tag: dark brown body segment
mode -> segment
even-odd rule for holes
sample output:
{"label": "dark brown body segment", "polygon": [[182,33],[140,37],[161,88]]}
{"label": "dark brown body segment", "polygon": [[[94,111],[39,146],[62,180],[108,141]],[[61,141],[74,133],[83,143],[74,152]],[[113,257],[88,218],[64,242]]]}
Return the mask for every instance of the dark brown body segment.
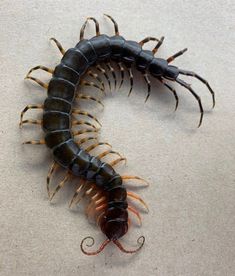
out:
{"label": "dark brown body segment", "polygon": [[[74,175],[82,177],[90,181],[93,181],[107,193],[108,201],[108,205],[100,224],[102,230],[110,240],[116,240],[125,234],[128,229],[128,214],[127,210],[128,205],[126,199],[127,195],[126,190],[122,185],[122,179],[111,166],[90,155],[79,147],[73,140],[70,130],[71,124],[70,120],[71,106],[75,96],[75,88],[78,84],[81,76],[85,73],[88,68],[97,62],[111,59],[124,62],[129,67],[135,62],[138,70],[143,71],[152,68],[153,74],[158,75],[164,72],[161,65],[161,61],[156,61],[153,56],[152,52],[143,50],[139,43],[132,41],[126,41],[122,36],[117,36],[109,37],[105,35],[100,35],[88,40],[82,40],[74,47],[65,52],[60,64],[55,69],[54,74],[48,89],[48,97],[44,104],[43,128],[46,133],[46,143],[48,147],[53,148],[54,159],[62,166],[69,169]],[[158,65],[157,70],[155,63]]]}

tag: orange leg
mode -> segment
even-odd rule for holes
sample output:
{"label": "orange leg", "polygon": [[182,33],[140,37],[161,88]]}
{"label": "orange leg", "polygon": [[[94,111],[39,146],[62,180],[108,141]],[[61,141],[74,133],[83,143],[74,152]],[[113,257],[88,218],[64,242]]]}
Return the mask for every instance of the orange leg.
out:
{"label": "orange leg", "polygon": [[95,79],[100,83],[104,90],[105,92],[105,87],[104,83],[100,77],[99,78],[98,74],[95,73],[90,70],[86,73],[89,75],[89,76]]}
{"label": "orange leg", "polygon": [[94,97],[87,95],[80,94],[76,96],[76,99],[91,100],[99,104],[103,107],[104,107],[104,104],[98,99]]}
{"label": "orange leg", "polygon": [[33,105],[27,105],[21,113],[20,120],[20,127],[22,127],[24,114],[30,109],[43,109],[43,105],[39,104],[35,104]]}
{"label": "orange leg", "polygon": [[138,180],[143,182],[146,183],[147,186],[149,186],[149,183],[145,180],[137,176],[133,176],[125,175],[127,176],[122,176],[122,180]]}
{"label": "orange leg", "polygon": [[72,122],[72,126],[81,125],[86,125],[91,127],[95,129],[95,130],[99,130],[95,125],[90,123],[90,122],[82,120],[73,120]]}
{"label": "orange leg", "polygon": [[50,198],[50,202],[56,194],[65,184],[69,179],[70,175],[71,174],[67,173],[62,181],[61,181],[52,194]]}
{"label": "orange leg", "polygon": [[147,205],[141,197],[136,194],[132,192],[129,192],[128,190],[127,195],[127,196],[134,199],[139,201],[146,209],[149,213],[149,209]]}
{"label": "orange leg", "polygon": [[82,183],[75,192],[69,204],[69,208],[71,208],[71,207],[79,194],[82,190],[84,187],[86,183],[87,182],[83,180]]}
{"label": "orange leg", "polygon": [[51,177],[56,168],[60,167],[59,166],[54,160],[53,162],[48,173],[47,178],[47,190],[48,196],[50,199],[50,194],[49,187],[51,179]]}
{"label": "orange leg", "polygon": [[45,140],[43,139],[39,140],[32,140],[23,142],[23,144],[29,144],[36,145],[40,145],[45,144]]}
{"label": "orange leg", "polygon": [[65,51],[62,46],[60,42],[59,42],[54,38],[50,38],[50,40],[54,41],[56,45],[63,56],[65,53]]}
{"label": "orange leg", "polygon": [[47,84],[36,78],[32,77],[28,75],[24,78],[27,79],[29,79],[34,81],[42,87],[46,89],[48,88],[48,84]]}
{"label": "orange leg", "polygon": [[98,89],[103,93],[101,94],[105,94],[104,88],[100,86],[99,86],[93,82],[85,81],[87,80],[82,80],[81,82],[81,86],[85,86],[94,87]]}
{"label": "orange leg", "polygon": [[96,211],[100,211],[106,208],[107,206],[107,204],[105,203],[95,208]]}
{"label": "orange leg", "polygon": [[94,120],[101,126],[103,126],[101,124],[96,117],[95,117],[91,114],[85,111],[80,110],[76,109],[75,109],[71,112],[75,115],[81,115],[86,116]]}
{"label": "orange leg", "polygon": [[141,217],[139,213],[139,212],[129,205],[128,208],[128,210],[137,216],[139,223],[140,227],[142,224],[142,222]]}
{"label": "orange leg", "polygon": [[96,148],[97,147],[101,145],[105,145],[110,147],[112,146],[108,143],[100,142],[95,144],[94,144],[86,148],[85,147],[85,151],[89,152]]}
{"label": "orange leg", "polygon": [[98,130],[94,129],[96,130],[90,129],[82,129],[84,130],[74,131],[73,134],[74,137],[77,136],[84,134],[91,133],[97,134]]}
{"label": "orange leg", "polygon": [[113,166],[112,167],[119,163],[119,162],[124,161],[125,161],[125,165],[127,160],[127,159],[122,157],[120,158],[119,158],[109,163],[109,165]]}

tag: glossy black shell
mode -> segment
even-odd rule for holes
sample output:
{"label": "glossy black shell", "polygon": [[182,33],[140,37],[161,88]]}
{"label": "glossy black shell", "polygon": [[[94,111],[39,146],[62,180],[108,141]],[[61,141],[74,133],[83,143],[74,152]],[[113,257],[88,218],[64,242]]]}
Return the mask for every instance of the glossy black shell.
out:
{"label": "glossy black shell", "polygon": [[152,76],[157,77],[163,76],[170,79],[176,78],[179,73],[177,68],[173,66],[168,66],[167,62],[162,59],[154,58],[153,53],[147,50],[143,50],[139,43],[132,41],[128,41],[120,36],[114,36],[100,35],[87,40],[82,40],[73,48],[67,50],[62,59],[60,64],[56,67],[48,88],[48,96],[44,103],[43,125],[43,129],[45,133],[45,140],[48,147],[52,149],[55,161],[75,175],[94,182],[100,187],[108,193],[108,206],[101,221],[101,229],[109,239],[114,240],[119,238],[125,234],[128,228],[128,219],[126,195],[126,190],[122,185],[122,179],[109,164],[103,162],[87,153],[76,144],[71,133],[71,118],[72,106],[75,96],[75,89],[79,83],[80,78],[87,70],[91,66],[101,61],[108,60],[121,61],[128,67],[134,64],[139,71],[148,71]]}

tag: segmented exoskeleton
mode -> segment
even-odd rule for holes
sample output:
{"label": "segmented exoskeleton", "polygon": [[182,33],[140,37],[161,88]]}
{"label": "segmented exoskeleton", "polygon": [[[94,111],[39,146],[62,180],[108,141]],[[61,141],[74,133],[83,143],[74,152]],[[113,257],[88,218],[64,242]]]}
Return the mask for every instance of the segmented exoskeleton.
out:
{"label": "segmented exoskeleton", "polygon": [[[142,235],[138,240],[140,246],[134,250],[125,250],[119,240],[127,232],[130,221],[128,217],[128,210],[134,213],[141,223],[139,212],[128,203],[127,197],[140,201],[147,209],[146,203],[136,194],[127,191],[123,184],[123,180],[134,179],[145,181],[137,176],[120,176],[112,167],[125,159],[121,156],[109,164],[100,160],[110,153],[119,154],[111,150],[107,150],[98,156],[92,156],[91,151],[101,145],[109,145],[105,143],[97,142],[83,149],[83,144],[95,138],[90,136],[78,140],[74,139],[82,134],[94,133],[98,131],[97,125],[98,121],[95,117],[86,111],[74,108],[74,100],[91,100],[102,104],[98,98],[82,94],[77,90],[81,85],[95,87],[105,94],[105,86],[101,76],[106,78],[110,88],[111,84],[108,73],[109,71],[113,75],[115,88],[117,83],[116,73],[110,61],[116,62],[120,71],[121,85],[124,79],[124,72],[127,71],[130,79],[130,89],[128,95],[130,95],[133,85],[132,66],[142,72],[148,87],[146,102],[149,97],[151,88],[149,76],[153,76],[172,92],[176,101],[175,110],[178,105],[178,97],[175,89],[168,84],[166,80],[174,81],[185,87],[195,97],[198,102],[201,114],[198,127],[200,126],[203,118],[203,109],[200,98],[188,84],[179,78],[179,75],[185,75],[197,78],[207,86],[212,96],[214,108],[215,102],[214,93],[207,81],[194,72],[183,70],[169,64],[177,57],[183,54],[187,49],[182,50],[165,60],[154,56],[163,42],[163,37],[159,39],[150,36],[139,42],[127,40],[119,35],[118,25],[111,16],[105,15],[114,23],[115,35],[110,37],[100,33],[99,25],[96,19],[91,17],[87,19],[81,29],[79,42],[76,46],[65,51],[61,45],[56,39],[52,38],[58,47],[63,56],[60,64],[53,69],[42,66],[37,66],[31,69],[25,78],[35,81],[47,90],[48,96],[43,105],[29,105],[22,111],[20,125],[28,123],[41,125],[45,134],[45,138],[38,141],[28,141],[24,144],[45,144],[52,150],[54,161],[49,171],[47,179],[47,188],[50,199],[57,193],[72,176],[79,177],[81,182],[72,199],[71,204],[79,201],[78,196],[81,192],[85,195],[90,196],[90,202],[87,207],[86,212],[94,217],[107,238],[96,252],[86,252],[82,244],[87,238],[91,238],[94,244],[94,240],[91,236],[82,240],[81,248],[86,255],[95,255],[102,251],[105,246],[112,241],[118,248],[127,253],[133,253],[139,250],[143,245],[145,240]],[[52,194],[49,190],[50,179],[57,166],[61,166],[67,170],[65,177]],[[42,120],[23,120],[24,113],[30,109],[43,109],[43,115]],[[50,81],[47,85],[35,77],[30,76],[31,72],[39,69],[43,70],[53,75]],[[96,35],[90,39],[84,39],[84,33],[88,20],[94,20],[96,29]],[[157,41],[155,48],[151,51],[142,49],[143,45],[150,41]],[[72,115],[89,117],[97,122],[93,124],[88,120],[73,120]],[[80,79],[85,76],[91,76],[96,82]],[[72,130],[73,126],[86,127],[77,131]]]}

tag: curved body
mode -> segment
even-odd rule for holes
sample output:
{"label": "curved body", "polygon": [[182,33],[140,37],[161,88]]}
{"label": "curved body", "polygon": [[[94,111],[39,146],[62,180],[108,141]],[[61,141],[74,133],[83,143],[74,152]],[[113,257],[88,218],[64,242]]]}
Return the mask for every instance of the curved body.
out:
{"label": "curved body", "polygon": [[108,37],[107,35],[100,35],[87,40],[82,40],[73,48],[67,50],[62,59],[60,64],[56,67],[48,88],[48,98],[44,101],[43,129],[46,135],[45,140],[48,147],[52,149],[54,158],[60,165],[69,170],[73,174],[93,182],[107,192],[108,207],[101,221],[101,228],[108,238],[116,240],[125,234],[128,228],[128,217],[126,196],[126,191],[122,184],[122,179],[110,165],[92,156],[77,145],[74,141],[71,131],[71,113],[73,101],[75,97],[75,93],[81,77],[87,70],[91,66],[98,62],[109,60],[121,61],[128,66],[135,64],[136,68],[141,71],[149,71],[150,74],[156,77],[167,76],[175,79],[179,75],[177,67],[168,66],[166,60],[155,58],[151,51],[145,50],[135,41],[127,41],[123,37],[119,36]]}
{"label": "curved body", "polygon": [[[85,150],[76,143],[72,129],[73,124],[71,114],[78,114],[87,116],[94,119],[94,117],[88,113],[80,110],[75,110],[73,105],[76,97],[79,96],[78,87],[81,83],[81,78],[87,74],[91,67],[98,66],[102,62],[107,64],[116,82],[114,70],[109,62],[113,61],[118,64],[123,82],[124,72],[123,63],[129,74],[131,87],[129,94],[131,93],[133,82],[133,77],[131,69],[133,66],[142,73],[148,86],[148,91],[147,100],[150,94],[150,81],[148,75],[157,79],[173,93],[176,101],[176,109],[178,105],[178,97],[175,89],[165,82],[165,80],[174,81],[187,89],[195,98],[199,105],[201,116],[200,115],[199,127],[201,125],[203,114],[203,109],[200,98],[191,87],[191,86],[179,78],[179,74],[195,77],[205,84],[211,93],[214,107],[215,103],[214,93],[207,81],[197,74],[191,71],[182,70],[175,66],[169,65],[175,58],[183,54],[187,49],[178,52],[167,59],[156,58],[154,55],[162,43],[164,38],[158,39],[150,36],[139,42],[124,39],[119,33],[117,24],[111,16],[106,15],[114,23],[115,31],[115,35],[110,37],[99,32],[99,25],[96,19],[92,18],[88,18],[81,29],[80,36],[80,40],[76,46],[65,51],[57,40],[53,38],[56,44],[63,55],[60,63],[54,70],[43,66],[37,66],[31,69],[26,77],[35,81],[40,85],[47,89],[48,96],[43,105],[29,105],[21,112],[21,125],[27,123],[40,124],[45,132],[45,139],[38,141],[29,141],[25,144],[45,144],[52,150],[55,163],[66,169],[68,173],[94,184],[102,193],[106,203],[97,209],[102,210],[98,220],[98,223],[103,233],[107,236],[107,240],[101,245],[100,249],[93,253],[84,251],[83,246],[83,240],[81,244],[81,248],[84,253],[88,255],[97,255],[112,240],[124,253],[133,253],[139,250],[142,246],[144,242],[144,236],[139,248],[135,250],[125,250],[118,240],[121,237],[128,231],[129,222],[127,209],[131,211],[140,219],[139,213],[128,205],[127,197],[129,196],[139,201],[146,207],[146,205],[140,197],[132,193],[127,192],[123,184],[123,177],[118,174],[111,165],[90,154],[88,150]],[[32,108],[43,108],[43,116],[42,121],[34,120],[23,120],[23,116],[26,111]],[[28,76],[31,72],[38,69],[41,69],[52,74],[52,77],[48,85],[35,78]],[[96,35],[89,40],[83,38],[86,25],[88,20],[94,20],[96,27]],[[148,50],[144,50],[142,46],[147,42],[152,40],[158,42],[156,46],[152,51]],[[51,198],[64,184],[67,179],[66,177],[57,187]],[[92,99],[99,103],[99,100],[82,95],[83,99]],[[100,69],[109,81],[104,69]],[[137,177],[125,178],[143,180]],[[53,165],[49,174],[50,176],[54,169]],[[97,74],[91,74],[98,80]],[[88,122],[82,123],[93,126]],[[89,86],[100,87],[93,84]],[[48,182],[48,194],[49,192],[49,180]],[[100,144],[95,144],[94,148]],[[101,198],[97,202],[102,202]]]}

